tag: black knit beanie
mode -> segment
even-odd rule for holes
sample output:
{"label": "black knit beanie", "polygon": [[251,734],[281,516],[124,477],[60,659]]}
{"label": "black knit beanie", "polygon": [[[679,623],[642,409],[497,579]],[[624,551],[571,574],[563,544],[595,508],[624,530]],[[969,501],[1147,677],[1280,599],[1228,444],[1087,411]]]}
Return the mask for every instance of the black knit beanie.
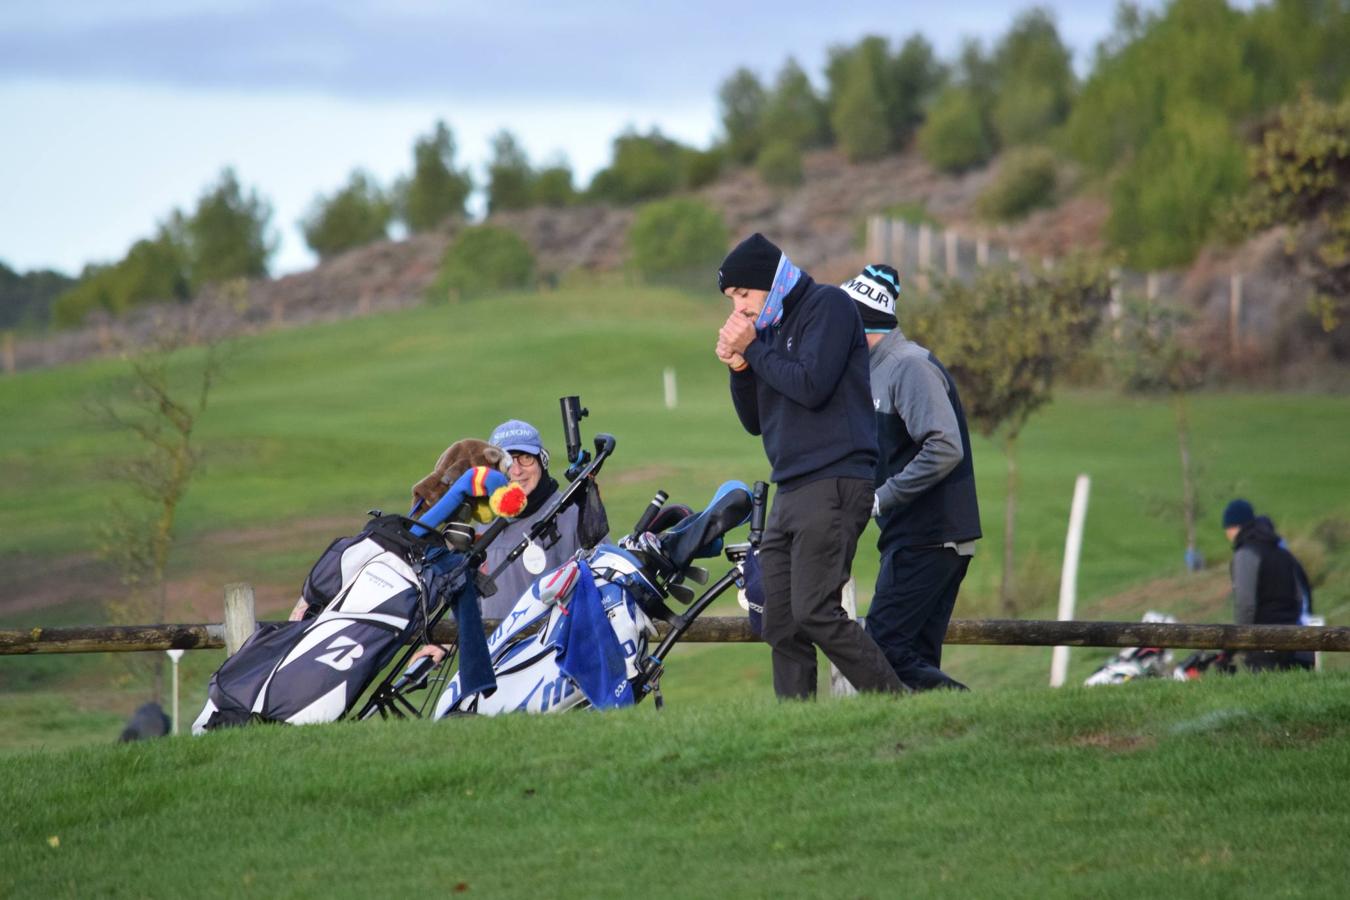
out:
{"label": "black knit beanie", "polygon": [[737,245],[725,258],[718,272],[718,286],[721,293],[729,287],[737,287],[767,291],[771,288],[782,253],[780,249],[760,233],[756,232]]}
{"label": "black knit beanie", "polygon": [[900,288],[898,274],[893,267],[883,264],[874,264],[868,266],[858,275],[841,285],[842,289],[854,300],[865,329],[871,331],[891,330],[897,327],[896,304]]}

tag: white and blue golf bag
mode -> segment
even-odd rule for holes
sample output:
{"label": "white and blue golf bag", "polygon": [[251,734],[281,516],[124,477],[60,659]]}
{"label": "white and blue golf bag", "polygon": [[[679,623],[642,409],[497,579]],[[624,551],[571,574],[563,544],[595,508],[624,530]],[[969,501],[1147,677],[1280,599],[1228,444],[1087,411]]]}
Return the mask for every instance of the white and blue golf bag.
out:
{"label": "white and blue golf bag", "polygon": [[[449,680],[436,705],[434,717],[512,712],[553,713],[580,707],[608,708],[631,705],[653,692],[660,701],[659,684],[665,654],[706,607],[728,589],[743,582],[742,564],[747,547],[726,548],[732,568],[695,600],[685,580],[707,581],[706,573],[691,566],[694,560],[718,555],[723,549],[722,535],[756,515],[750,539],[756,544],[762,521],[764,485],[757,485],[754,493],[740,481],[724,483],[703,513],[685,513],[658,534],[646,530],[655,521],[665,497],[661,493],[632,533],[618,544],[603,544],[538,577],[488,639],[496,690],[480,693],[464,692],[458,674]],[[676,616],[664,602],[673,596],[692,604],[684,614]],[[650,651],[650,642],[659,635],[657,621],[668,623],[670,629],[656,651]]]}

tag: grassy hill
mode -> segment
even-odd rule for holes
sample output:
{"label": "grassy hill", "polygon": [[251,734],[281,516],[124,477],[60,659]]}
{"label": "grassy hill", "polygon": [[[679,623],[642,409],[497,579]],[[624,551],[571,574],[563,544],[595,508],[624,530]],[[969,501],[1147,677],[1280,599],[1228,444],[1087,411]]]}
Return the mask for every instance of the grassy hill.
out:
{"label": "grassy hill", "polygon": [[[462,436],[483,436],[507,416],[533,420],[561,457],[557,397],[577,392],[592,412],[582,428],[616,434],[619,448],[601,477],[613,527],[622,534],[657,487],[697,507],[727,477],[751,481],[768,475],[760,443],[739,429],[711,344],[726,307],[716,295],[611,286],[503,296],[260,335],[241,340],[196,434],[204,464],[183,504],[169,590],[173,618],[188,621],[218,620],[222,584],[241,579],[255,584],[264,616],[289,607],[311,562],[332,537],[355,530],[370,507],[397,510],[444,446]],[[1027,615],[1052,616],[1073,477],[1084,471],[1093,476],[1080,584],[1082,618],[1133,618],[1156,607],[1191,621],[1226,620],[1226,550],[1212,503],[1201,525],[1201,547],[1214,568],[1194,576],[1182,575],[1176,450],[1167,403],[1095,391],[1067,391],[1028,424],[1022,438],[1018,541],[1023,610]],[[130,440],[92,426],[86,403],[110,392],[124,364],[109,360],[0,378],[0,628],[105,621],[99,602],[120,589],[95,557],[99,519],[122,490],[109,476],[111,464],[136,450]],[[1193,416],[1202,487],[1213,503],[1240,491],[1273,515],[1321,580],[1318,608],[1340,623],[1350,608],[1350,475],[1343,458],[1350,443],[1350,400],[1340,395],[1209,393],[1194,398]],[[80,715],[105,739],[137,701],[111,657],[0,658],[0,713],[10,724],[7,747],[80,740]],[[697,696],[741,698],[767,691],[767,654],[759,647],[689,646],[673,666],[668,686]],[[961,618],[992,615],[1001,551],[1003,460],[997,447],[977,437],[974,448],[985,534],[957,610]],[[950,648],[949,664],[956,676],[982,689],[1044,684],[1049,652],[1032,648]],[[185,706],[198,700],[218,656],[204,653],[185,659]],[[878,567],[868,532],[856,565],[862,599],[868,596]],[[669,411],[662,404],[662,370],[677,371],[680,404]],[[1076,652],[1071,678],[1086,675],[1108,652]]]}
{"label": "grassy hill", "polygon": [[675,897],[889,896],[1335,896],[1350,875],[1343,839],[1350,822],[1350,794],[1337,788],[1350,774],[1350,675],[1298,675],[1056,691],[1041,690],[779,705],[764,696],[732,703],[679,703],[658,714],[649,704],[618,713],[243,730],[200,738],[21,755],[7,759],[0,796],[0,896],[353,896],[464,893],[481,896],[627,897],[645,891]]}

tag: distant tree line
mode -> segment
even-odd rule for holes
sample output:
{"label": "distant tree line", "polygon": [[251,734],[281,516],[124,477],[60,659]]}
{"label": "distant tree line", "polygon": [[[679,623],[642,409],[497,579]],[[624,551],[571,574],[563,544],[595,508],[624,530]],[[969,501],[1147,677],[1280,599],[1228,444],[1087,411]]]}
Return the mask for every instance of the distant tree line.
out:
{"label": "distant tree line", "polygon": [[[878,34],[829,49],[822,87],[790,56],[768,83],[748,67],[735,70],[718,87],[722,137],[706,149],[687,146],[659,132],[630,130],[614,138],[610,162],[581,187],[562,156],[536,165],[509,129],[494,135],[482,185],[456,164],[454,133],[444,121],[414,142],[412,173],[384,187],[365,171],[353,171],[344,186],[315,198],[300,226],[310,247],[324,259],[387,236],[396,222],[410,233],[424,232],[462,215],[473,190],[482,190],[489,213],[580,203],[641,204],[705,186],[732,166],[753,166],[769,185],[790,186],[802,181],[804,152],[833,146],[854,162],[873,160],[913,145],[942,172],[961,172],[1000,157],[999,171],[977,207],[990,220],[1014,219],[1054,200],[1070,170],[1111,199],[1107,238],[1132,266],[1153,269],[1185,263],[1218,230],[1255,182],[1248,149],[1277,124],[1276,111],[1304,92],[1313,100],[1339,101],[1350,92],[1350,0],[1276,0],[1245,10],[1221,0],[1173,0],[1154,13],[1123,2],[1110,34],[1097,46],[1087,77],[1079,79],[1050,11],[1028,8],[989,46],[969,40],[952,60],[940,60],[922,34],[894,42]],[[269,230],[270,206],[226,171],[190,214],[174,211],[153,237],[140,241],[117,264],[87,267],[73,287],[51,273],[0,273],[0,323],[41,322],[48,304],[58,325],[76,322],[94,308],[117,313],[144,301],[182,299],[213,280],[264,275],[275,241]]]}

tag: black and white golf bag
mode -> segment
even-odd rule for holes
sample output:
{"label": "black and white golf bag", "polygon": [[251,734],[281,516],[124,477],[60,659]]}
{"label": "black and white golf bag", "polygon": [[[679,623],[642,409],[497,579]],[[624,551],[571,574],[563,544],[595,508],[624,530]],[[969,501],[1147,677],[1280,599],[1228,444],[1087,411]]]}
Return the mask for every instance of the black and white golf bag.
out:
{"label": "black and white golf bag", "polygon": [[[1142,678],[1170,677],[1172,673],[1172,655],[1170,649],[1159,647],[1141,647],[1125,647],[1090,675],[1083,683],[1087,686],[1118,684]],[[1175,616],[1149,610],[1143,617],[1142,622],[1167,623],[1176,623]]]}
{"label": "black and white golf bag", "polygon": [[424,629],[432,610],[467,599],[477,604],[467,556],[449,551],[439,532],[416,528],[416,523],[395,515],[373,518],[360,535],[335,541],[322,555],[305,583],[305,596],[318,615],[296,622],[263,624],[211,677],[206,705],[193,725],[193,733],[254,721],[306,724],[338,720],[353,706],[372,681],[411,637]]}
{"label": "black and white golf bag", "polygon": [[[654,692],[660,702],[659,684],[666,653],[708,605],[728,589],[744,582],[743,561],[762,530],[765,485],[757,484],[754,493],[741,482],[724,483],[703,513],[685,515],[656,534],[646,528],[662,526],[657,517],[665,496],[661,493],[630,535],[617,544],[604,544],[539,577],[487,640],[496,682],[495,692],[465,693],[458,674],[449,681],[436,704],[434,718],[473,713],[491,715],[516,711],[550,713],[581,707],[607,708],[630,705]],[[723,549],[722,535],[753,517],[750,544],[726,548],[731,569],[695,600],[685,580],[707,582],[707,573],[692,566],[694,560],[718,555]],[[666,621],[671,628],[655,652],[649,643],[659,635],[655,622]],[[664,602],[672,596],[692,605],[678,616]]]}

